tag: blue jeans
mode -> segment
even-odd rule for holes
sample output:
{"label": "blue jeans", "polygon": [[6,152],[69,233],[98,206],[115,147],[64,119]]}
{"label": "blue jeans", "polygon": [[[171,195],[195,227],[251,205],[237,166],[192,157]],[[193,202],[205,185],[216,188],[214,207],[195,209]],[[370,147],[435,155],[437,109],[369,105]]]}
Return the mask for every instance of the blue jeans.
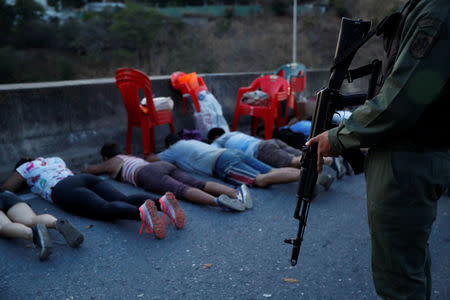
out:
{"label": "blue jeans", "polygon": [[266,164],[256,159],[245,154],[241,151],[228,149],[221,154],[217,159],[215,165],[215,172],[218,177],[234,184],[253,184],[257,175],[260,174],[264,174],[269,172],[273,169]]}

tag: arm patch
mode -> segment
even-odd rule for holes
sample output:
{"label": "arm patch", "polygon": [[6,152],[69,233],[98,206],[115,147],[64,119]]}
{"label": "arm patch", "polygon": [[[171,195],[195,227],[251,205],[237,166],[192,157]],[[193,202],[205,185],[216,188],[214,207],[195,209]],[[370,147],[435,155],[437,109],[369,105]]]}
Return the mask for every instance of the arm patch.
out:
{"label": "arm patch", "polygon": [[439,37],[443,22],[438,19],[428,17],[420,20],[418,24],[418,30],[414,36],[410,46],[409,51],[412,56],[417,59],[421,59],[427,56],[433,47]]}

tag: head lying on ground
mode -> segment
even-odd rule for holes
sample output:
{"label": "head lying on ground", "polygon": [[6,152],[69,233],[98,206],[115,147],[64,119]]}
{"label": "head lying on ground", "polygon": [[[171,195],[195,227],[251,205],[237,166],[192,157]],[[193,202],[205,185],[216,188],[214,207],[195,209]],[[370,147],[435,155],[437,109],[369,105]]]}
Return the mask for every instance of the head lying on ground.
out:
{"label": "head lying on ground", "polygon": [[225,133],[225,130],[221,128],[217,127],[215,128],[213,128],[208,131],[207,138],[210,143],[214,142],[214,140],[215,140],[221,136]]}
{"label": "head lying on ground", "polygon": [[119,148],[118,148],[117,144],[113,142],[108,142],[110,143],[105,143],[102,147],[100,153],[103,159],[103,160],[107,160],[119,154],[120,154]]}
{"label": "head lying on ground", "polygon": [[31,157],[21,157],[20,159],[15,165],[14,169],[16,169],[23,164],[27,162],[33,161],[35,159]]}
{"label": "head lying on ground", "polygon": [[182,138],[178,135],[173,133],[169,134],[168,134],[165,139],[165,147],[168,148],[172,145],[173,145],[178,142]]}

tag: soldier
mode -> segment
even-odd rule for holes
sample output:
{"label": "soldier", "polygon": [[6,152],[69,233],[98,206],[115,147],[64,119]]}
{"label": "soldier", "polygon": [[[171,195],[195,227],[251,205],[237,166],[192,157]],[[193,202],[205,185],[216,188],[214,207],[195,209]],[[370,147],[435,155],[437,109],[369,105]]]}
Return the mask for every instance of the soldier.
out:
{"label": "soldier", "polygon": [[450,110],[449,84],[450,66],[450,23],[449,18],[450,0],[417,0],[406,4],[398,21],[391,31],[391,36],[384,34],[384,43],[387,56],[381,80],[381,89],[377,95],[353,112],[352,116],[338,126],[311,139],[307,145],[318,143],[318,171],[322,169],[323,157],[337,155],[346,149],[370,147],[366,162],[367,201],[368,219],[372,244],[372,270],[375,287],[379,296],[384,299],[430,299],[431,285],[430,262],[428,239],[436,216],[437,202],[449,181],[450,173],[450,135],[448,130],[447,115]]}

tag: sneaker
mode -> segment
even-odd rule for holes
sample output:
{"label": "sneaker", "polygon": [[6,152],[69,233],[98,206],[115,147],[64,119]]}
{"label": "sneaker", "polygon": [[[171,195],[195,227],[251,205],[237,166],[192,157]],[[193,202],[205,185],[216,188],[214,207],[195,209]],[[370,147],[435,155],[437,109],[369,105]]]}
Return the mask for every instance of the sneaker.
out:
{"label": "sneaker", "polygon": [[237,199],[231,198],[224,194],[223,194],[216,198],[216,202],[220,207],[225,208],[226,208],[237,211],[244,211],[245,209],[245,207],[243,203]]}
{"label": "sneaker", "polygon": [[323,186],[326,191],[328,191],[330,187],[334,180],[334,179],[331,175],[322,173],[318,175],[318,183]]}
{"label": "sneaker", "polygon": [[336,176],[339,180],[340,179],[344,176],[346,172],[346,168],[342,161],[338,158],[340,157],[334,157],[332,162],[331,167],[332,168],[336,171]]}
{"label": "sneaker", "polygon": [[170,192],[167,192],[164,196],[159,199],[159,201],[161,205],[161,209],[164,215],[164,221],[166,216],[166,214],[169,218],[171,223],[173,222],[176,228],[179,229],[183,228],[183,227],[185,223],[185,215],[178,202],[174,194]]}
{"label": "sneaker", "polygon": [[246,209],[248,209],[252,208],[253,204],[252,198],[249,190],[247,186],[248,185],[242,184],[237,190],[237,199],[243,203]]}
{"label": "sneaker", "polygon": [[65,239],[68,245],[73,248],[79,247],[83,242],[84,241],[84,237],[82,233],[71,224],[68,220],[64,219],[58,219],[56,223],[56,227],[57,231],[61,233]]}
{"label": "sneaker", "polygon": [[164,238],[165,234],[165,227],[164,223],[159,216],[156,206],[153,200],[147,199],[144,204],[139,207],[140,215],[142,222],[140,233],[141,235],[144,225],[145,229],[148,234],[154,233],[155,237],[159,239]]}
{"label": "sneaker", "polygon": [[50,255],[52,252],[52,242],[48,233],[46,226],[43,224],[37,224],[33,226],[32,225],[33,239],[33,243],[40,249],[39,258],[42,261],[46,260]]}

